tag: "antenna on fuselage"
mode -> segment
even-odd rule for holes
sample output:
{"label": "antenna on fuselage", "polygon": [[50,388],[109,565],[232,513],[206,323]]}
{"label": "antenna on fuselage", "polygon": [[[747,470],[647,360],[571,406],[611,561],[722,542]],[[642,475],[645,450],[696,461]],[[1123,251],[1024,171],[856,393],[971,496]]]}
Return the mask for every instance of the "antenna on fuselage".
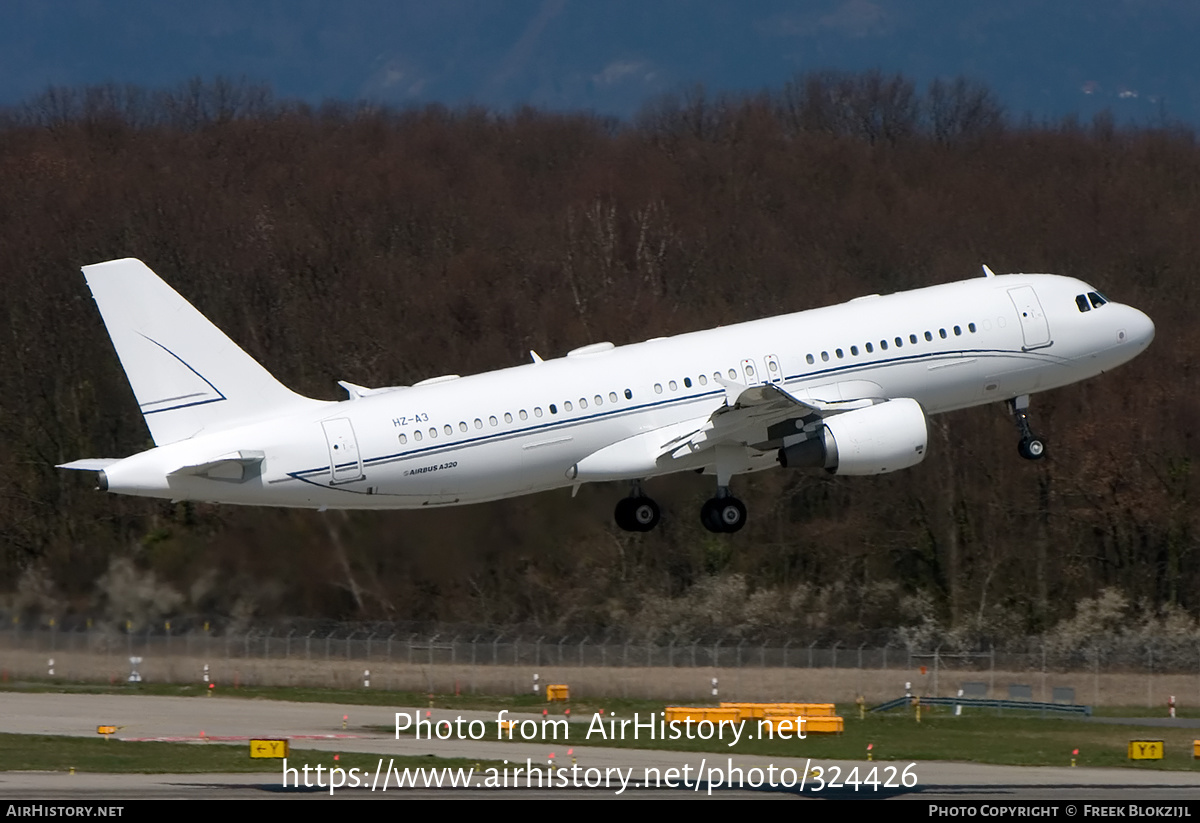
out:
{"label": "antenna on fuselage", "polygon": [[985,263],[982,267],[985,277],[994,277],[996,276],[992,270]]}
{"label": "antenna on fuselage", "polygon": [[543,359],[536,351],[530,350],[530,353],[533,363],[539,363],[544,362]]}

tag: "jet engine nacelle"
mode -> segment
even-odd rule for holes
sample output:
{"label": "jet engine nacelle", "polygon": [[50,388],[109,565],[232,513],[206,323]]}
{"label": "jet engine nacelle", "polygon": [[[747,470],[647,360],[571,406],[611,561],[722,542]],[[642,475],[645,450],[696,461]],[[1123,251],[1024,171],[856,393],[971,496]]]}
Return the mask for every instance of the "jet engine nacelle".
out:
{"label": "jet engine nacelle", "polygon": [[818,435],[779,450],[779,463],[786,468],[825,468],[830,474],[865,475],[888,473],[913,466],[921,462],[925,455],[928,436],[926,417],[920,405],[911,398],[900,398],[826,418]]}

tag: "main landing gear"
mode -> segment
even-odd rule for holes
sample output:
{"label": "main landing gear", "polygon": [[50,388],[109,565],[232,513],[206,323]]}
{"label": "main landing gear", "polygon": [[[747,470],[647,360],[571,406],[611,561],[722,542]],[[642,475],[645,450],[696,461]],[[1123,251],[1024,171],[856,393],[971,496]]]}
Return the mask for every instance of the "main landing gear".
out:
{"label": "main landing gear", "polygon": [[619,527],[626,531],[649,532],[657,525],[660,519],[660,509],[654,500],[643,495],[640,484],[635,484],[629,496],[619,501],[615,509],[614,516]]}
{"label": "main landing gear", "polygon": [[745,505],[738,499],[730,495],[728,487],[719,487],[717,496],[706,501],[701,508],[701,521],[708,530],[715,533],[731,533],[739,531],[745,524],[747,517],[747,511]]}
{"label": "main landing gear", "polygon": [[[731,533],[739,531],[746,524],[747,512],[745,505],[729,493],[728,487],[720,486],[716,497],[705,502],[701,509],[701,521],[708,530],[715,533]],[[629,496],[619,501],[615,507],[614,516],[617,525],[623,530],[633,532],[648,532],[654,529],[660,521],[660,508],[654,500],[644,495],[639,484],[635,484]]]}
{"label": "main landing gear", "polygon": [[1029,460],[1037,460],[1045,457],[1046,447],[1044,439],[1033,434],[1029,423],[1027,410],[1029,405],[1029,395],[1023,395],[1008,401],[1008,408],[1013,417],[1021,437],[1018,443],[1018,452],[1022,458]]}

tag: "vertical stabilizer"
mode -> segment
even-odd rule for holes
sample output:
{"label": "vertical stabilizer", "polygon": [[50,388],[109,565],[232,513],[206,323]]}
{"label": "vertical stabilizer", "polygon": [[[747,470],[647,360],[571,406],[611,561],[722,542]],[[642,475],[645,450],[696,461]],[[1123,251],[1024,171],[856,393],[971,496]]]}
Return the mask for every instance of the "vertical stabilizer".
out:
{"label": "vertical stabilizer", "polygon": [[212,431],[317,402],[291,392],[138,259],[123,259],[85,266],[82,270],[156,445],[164,445]]}

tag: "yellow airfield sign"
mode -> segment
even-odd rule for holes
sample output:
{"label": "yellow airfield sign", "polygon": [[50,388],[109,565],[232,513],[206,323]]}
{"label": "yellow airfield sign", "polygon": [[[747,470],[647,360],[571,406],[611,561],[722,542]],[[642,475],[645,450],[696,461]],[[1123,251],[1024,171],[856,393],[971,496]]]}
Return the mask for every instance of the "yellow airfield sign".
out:
{"label": "yellow airfield sign", "polygon": [[1133,760],[1159,760],[1163,758],[1163,740],[1134,740],[1129,742],[1128,747],[1128,759]]}
{"label": "yellow airfield sign", "polygon": [[250,739],[250,758],[286,758],[289,754],[289,741],[285,739]]}

